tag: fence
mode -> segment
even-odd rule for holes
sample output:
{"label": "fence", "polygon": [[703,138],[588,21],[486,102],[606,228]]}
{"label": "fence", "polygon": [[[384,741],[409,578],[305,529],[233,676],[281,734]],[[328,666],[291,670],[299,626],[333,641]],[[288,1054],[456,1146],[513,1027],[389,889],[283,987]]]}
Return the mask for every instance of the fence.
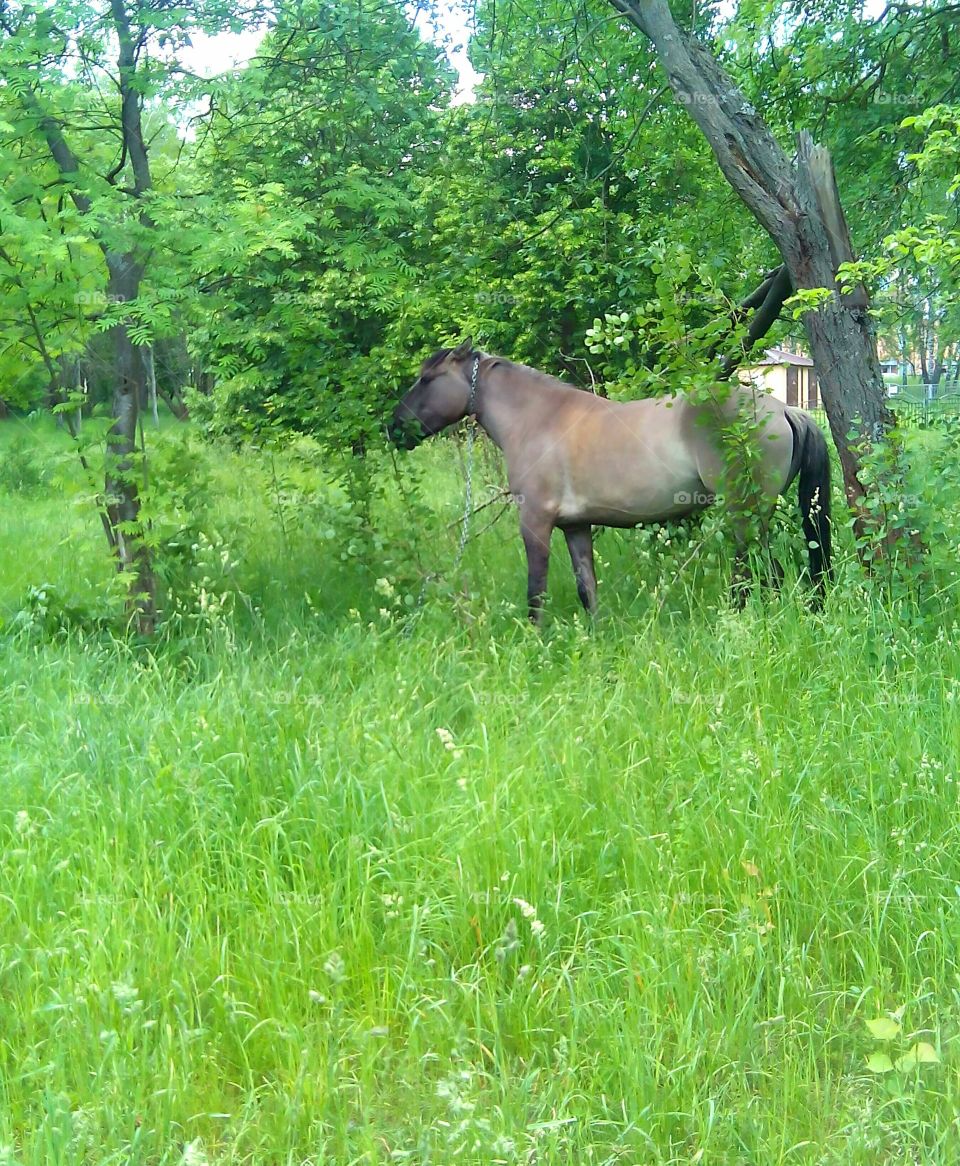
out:
{"label": "fence", "polygon": [[[888,398],[888,404],[895,415],[900,426],[910,428],[922,427],[940,422],[960,419],[960,393],[931,399],[910,400],[899,397]],[[826,425],[826,413],[821,407],[810,411],[818,420]]]}

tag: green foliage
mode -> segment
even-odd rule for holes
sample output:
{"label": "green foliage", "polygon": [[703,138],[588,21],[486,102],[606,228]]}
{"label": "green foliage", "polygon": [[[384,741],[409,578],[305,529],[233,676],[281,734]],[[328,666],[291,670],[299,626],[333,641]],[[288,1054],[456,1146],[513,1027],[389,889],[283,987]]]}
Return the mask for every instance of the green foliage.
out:
{"label": "green foliage", "polygon": [[217,572],[219,582],[230,567],[230,556],[225,540],[232,533],[219,530],[218,483],[207,452],[202,449],[195,433],[186,428],[182,433],[170,433],[157,445],[151,458],[149,486],[143,497],[144,512],[159,578],[174,596],[180,594],[200,583],[210,584],[211,555],[222,549]]}
{"label": "green foliage", "polygon": [[[916,170],[910,189],[914,221],[885,236],[881,252],[866,260],[845,266],[844,273],[848,283],[869,278],[894,293],[897,287],[897,277],[918,280],[922,289],[936,286],[937,310],[944,312],[945,342],[953,341],[960,332],[960,320],[954,304],[948,303],[941,309],[940,300],[952,300],[960,283],[960,233],[954,218],[940,211],[960,190],[960,106],[951,107],[940,105],[902,122],[924,136],[921,148],[907,155]],[[931,205],[938,208],[936,214],[930,210]],[[887,296],[896,304],[895,295]]]}
{"label": "green foliage", "polygon": [[42,583],[30,586],[7,622],[0,622],[0,627],[6,635],[41,642],[65,638],[72,634],[82,637],[98,631],[108,632],[116,625],[112,617],[109,601],[105,602],[103,596],[91,598],[90,602],[77,603],[67,599],[53,583]]}
{"label": "green foliage", "polygon": [[790,313],[794,320],[801,320],[805,313],[818,310],[831,301],[838,293],[832,288],[812,288],[808,289],[799,289],[784,302],[784,310]]}
{"label": "green foliage", "polygon": [[[472,51],[478,63],[493,62],[473,104],[443,109],[450,83],[436,56],[393,6],[283,10],[269,44],[283,44],[282,55],[269,53],[218,94],[218,110],[196,159],[200,173],[216,190],[198,203],[214,228],[193,258],[196,267],[212,274],[215,254],[221,268],[213,296],[201,298],[192,344],[218,373],[217,391],[193,409],[211,431],[232,435],[301,432],[317,438],[348,479],[358,471],[344,454],[378,444],[384,416],[424,354],[469,332],[484,346],[589,385],[591,375],[583,354],[586,330],[596,313],[654,291],[645,254],[670,218],[670,239],[699,243],[709,221],[724,219],[723,238],[696,262],[717,279],[731,262],[738,268],[769,248],[754,248],[751,231],[686,116],[645,85],[635,92],[619,83],[633,49],[602,23],[587,30],[593,62],[569,9],[559,4],[522,17],[511,6],[498,21],[482,7]],[[545,28],[552,23],[565,30],[561,53],[544,49]],[[352,84],[347,93],[339,81],[348,52]],[[666,133],[679,149],[667,156],[660,146]],[[328,39],[328,21],[337,21],[337,37]]]}
{"label": "green foliage", "polygon": [[0,488],[15,493],[35,492],[41,487],[45,479],[44,467],[37,461],[35,443],[29,436],[21,435],[6,444],[0,457]]}
{"label": "green foliage", "polygon": [[860,548],[861,557],[872,566],[871,579],[905,619],[938,625],[955,606],[960,579],[960,527],[955,508],[948,503],[960,488],[960,428],[955,419],[946,419],[922,429],[892,431],[887,441],[873,447],[863,460],[865,485],[870,486],[866,506],[873,520]]}
{"label": "green foliage", "polygon": [[[896,1070],[900,1072],[916,1070],[923,1065],[933,1065],[941,1063],[941,1059],[934,1046],[927,1041],[917,1041],[898,1056],[895,1062],[887,1052],[875,1051],[868,1056],[866,1064],[870,1072],[880,1074],[890,1073]],[[892,1015],[864,1021],[873,1039],[887,1046],[901,1035],[900,1015],[905,1011],[902,1007]]]}
{"label": "green foliage", "polygon": [[[421,233],[418,193],[425,167],[437,156],[438,106],[447,98],[450,76],[435,47],[424,42],[397,5],[364,4],[282,6],[259,61],[221,89],[216,115],[196,159],[198,181],[213,188],[198,207],[209,219],[192,260],[195,270],[218,273],[215,291],[200,298],[193,345],[218,377],[216,394],[198,410],[213,430],[239,435],[300,432],[320,438],[330,455],[340,456],[380,431],[391,371],[377,355],[394,314],[416,281],[413,235]],[[408,354],[395,364],[409,369]]]}
{"label": "green foliage", "polygon": [[743,340],[747,320],[733,321],[734,307],[706,265],[700,264],[688,246],[660,239],[645,250],[639,260],[648,275],[644,283],[652,288],[650,297],[637,304],[633,296],[623,298],[619,311],[605,313],[603,319],[596,318],[586,336],[590,352],[605,358],[599,369],[606,380],[613,382],[612,391],[630,396],[655,396],[683,392],[694,398],[716,395],[721,356],[736,353]]}
{"label": "green foliage", "polygon": [[797,131],[805,128],[830,147],[855,245],[860,252],[871,254],[902,215],[905,189],[914,171],[909,156],[915,145],[905,115],[922,116],[926,109],[959,96],[960,88],[950,46],[955,17],[949,0],[932,0],[921,7],[891,5],[867,15],[857,0],[830,0],[813,5],[794,0],[777,4],[740,0],[733,20],[717,29],[727,64],[746,93],[787,146]]}

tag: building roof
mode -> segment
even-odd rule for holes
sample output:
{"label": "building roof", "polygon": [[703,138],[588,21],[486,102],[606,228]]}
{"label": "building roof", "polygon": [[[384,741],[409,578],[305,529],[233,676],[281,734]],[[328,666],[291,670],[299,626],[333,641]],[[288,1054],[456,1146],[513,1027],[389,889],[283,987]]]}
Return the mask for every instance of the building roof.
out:
{"label": "building roof", "polygon": [[813,367],[814,363],[811,358],[797,353],[793,353],[781,348],[774,347],[765,351],[764,358],[755,362],[755,366],[786,365],[791,365],[803,367]]}

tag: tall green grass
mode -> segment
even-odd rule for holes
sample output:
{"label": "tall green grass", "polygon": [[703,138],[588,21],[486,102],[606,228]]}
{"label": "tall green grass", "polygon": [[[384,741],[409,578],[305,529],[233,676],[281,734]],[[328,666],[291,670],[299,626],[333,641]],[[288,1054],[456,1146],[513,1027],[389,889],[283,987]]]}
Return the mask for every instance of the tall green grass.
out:
{"label": "tall green grass", "polygon": [[[691,530],[601,535],[601,620],[587,628],[558,542],[547,631],[538,636],[522,620],[522,558],[511,514],[478,537],[453,577],[461,485],[450,445],[416,454],[432,513],[409,509],[385,463],[377,555],[344,550],[341,495],[307,461],[194,451],[210,497],[209,544],[200,548],[178,610],[153,645],[134,644],[75,618],[58,631],[16,615],[42,581],[68,606],[96,608],[111,571],[70,461],[38,490],[2,497],[0,768],[0,1162],[19,1163],[856,1163],[953,1162],[957,1155],[960,890],[958,786],[960,655],[955,631],[904,628],[845,568],[824,613],[811,614],[799,592],[728,609],[721,560],[690,552]],[[900,1060],[921,1041],[940,1059],[916,1067]],[[867,1067],[878,1052],[901,1065],[879,1074]],[[421,570],[438,574],[415,609]],[[865,1023],[893,1017],[882,1042]],[[60,439],[47,431],[37,439],[45,457]]]}

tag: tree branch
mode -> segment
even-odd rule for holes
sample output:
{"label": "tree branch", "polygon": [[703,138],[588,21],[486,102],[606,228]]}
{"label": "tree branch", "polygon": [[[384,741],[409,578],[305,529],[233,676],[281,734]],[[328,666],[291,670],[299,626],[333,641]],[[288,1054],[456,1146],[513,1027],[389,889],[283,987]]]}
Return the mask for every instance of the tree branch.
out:
{"label": "tree branch", "polygon": [[750,353],[761,338],[766,335],[778,318],[784,302],[793,292],[793,283],[785,265],[781,265],[757,290],[742,303],[739,315],[743,315],[747,309],[757,308],[750,322],[739,352],[736,356],[730,355],[724,356],[721,361],[721,379],[728,379]]}

